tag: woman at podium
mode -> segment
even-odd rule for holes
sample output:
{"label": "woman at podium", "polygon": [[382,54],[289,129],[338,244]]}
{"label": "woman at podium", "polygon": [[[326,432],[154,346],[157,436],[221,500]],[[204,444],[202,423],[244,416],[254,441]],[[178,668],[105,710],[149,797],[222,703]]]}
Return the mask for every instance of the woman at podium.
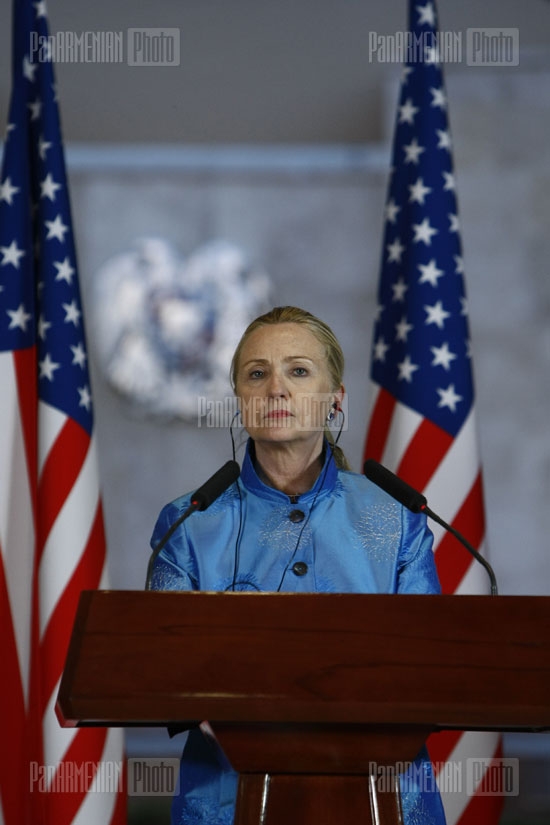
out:
{"label": "woman at podium", "polygon": [[[423,514],[412,514],[366,478],[351,471],[331,432],[342,420],[344,356],[335,335],[325,322],[296,307],[277,307],[249,324],[234,354],[231,376],[242,423],[249,436],[239,478],[204,511],[195,513],[176,530],[156,558],[151,579],[153,590],[178,590],[365,593],[439,593],[439,586],[432,551],[432,537]],[[238,778],[223,754],[197,727],[188,732],[181,761],[180,787],[172,808],[173,825],[232,825]],[[400,781],[405,825],[444,825],[446,820],[428,756],[424,749]],[[189,505],[191,493],[164,506],[150,542],[154,548]]]}

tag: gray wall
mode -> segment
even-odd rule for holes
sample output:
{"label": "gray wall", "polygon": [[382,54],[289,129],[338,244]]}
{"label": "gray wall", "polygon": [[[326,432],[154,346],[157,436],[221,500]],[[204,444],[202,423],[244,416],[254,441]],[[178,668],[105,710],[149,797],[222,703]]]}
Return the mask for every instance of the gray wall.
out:
{"label": "gray wall", "polygon": [[[48,0],[51,32],[124,31],[130,27],[178,27],[181,31],[181,65],[177,68],[143,68],[119,64],[67,63],[56,68],[67,141],[185,142],[190,143],[359,142],[380,140],[382,133],[380,116],[384,105],[382,86],[389,66],[369,61],[369,34],[402,31],[406,26],[406,0],[190,0],[97,0],[89,4],[78,0]],[[438,0],[441,30],[465,33],[468,27],[519,27],[523,62],[538,52],[546,54],[550,38],[550,8],[546,0]],[[0,0],[0,122],[4,121],[9,92],[10,18],[11,0]]]}

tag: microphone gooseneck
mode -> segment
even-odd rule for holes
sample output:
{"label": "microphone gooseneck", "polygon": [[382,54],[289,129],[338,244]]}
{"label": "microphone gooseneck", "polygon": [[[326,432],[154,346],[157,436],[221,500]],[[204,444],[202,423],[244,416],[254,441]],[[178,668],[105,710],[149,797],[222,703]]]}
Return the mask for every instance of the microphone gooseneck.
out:
{"label": "microphone gooseneck", "polygon": [[408,509],[415,513],[423,512],[455,537],[486,570],[490,579],[491,595],[498,595],[498,589],[495,574],[489,562],[454,528],[428,507],[427,498],[385,467],[371,458],[364,462],[364,474],[369,479]]}
{"label": "microphone gooseneck", "polygon": [[237,480],[240,474],[239,464],[234,460],[229,460],[190,497],[190,505],[169,528],[159,541],[151,553],[148,564],[145,586],[145,590],[151,590],[151,583],[154,563],[160,552],[182,522],[197,510],[202,511],[208,507],[227,489]]}

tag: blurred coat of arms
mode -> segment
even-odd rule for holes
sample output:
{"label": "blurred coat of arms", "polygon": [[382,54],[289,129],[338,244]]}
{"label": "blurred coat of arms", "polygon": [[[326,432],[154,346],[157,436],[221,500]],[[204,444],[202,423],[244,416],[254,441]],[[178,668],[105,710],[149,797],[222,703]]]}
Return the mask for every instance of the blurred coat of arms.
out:
{"label": "blurred coat of arms", "polygon": [[198,399],[220,400],[231,394],[229,371],[232,354],[245,328],[251,320],[269,308],[270,280],[265,272],[252,266],[238,247],[223,241],[210,242],[197,250],[185,261],[166,240],[153,238],[136,239],[134,248],[109,259],[95,275],[93,286],[93,339],[100,365],[108,383],[142,412],[165,417],[197,420]]}

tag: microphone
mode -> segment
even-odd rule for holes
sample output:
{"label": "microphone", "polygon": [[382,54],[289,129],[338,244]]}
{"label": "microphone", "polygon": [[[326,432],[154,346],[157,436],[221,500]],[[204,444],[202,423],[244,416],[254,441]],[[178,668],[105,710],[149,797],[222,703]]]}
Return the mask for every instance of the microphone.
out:
{"label": "microphone", "polygon": [[422,512],[427,505],[427,498],[417,491],[385,467],[372,459],[368,459],[364,465],[364,473],[366,477],[375,483],[391,496],[402,504],[408,509],[415,513]]}
{"label": "microphone", "polygon": [[408,509],[415,513],[423,512],[455,537],[486,570],[489,576],[491,587],[491,595],[498,595],[498,591],[496,579],[493,569],[489,563],[460,533],[429,508],[426,497],[405,482],[385,467],[371,458],[364,462],[364,474],[369,479]]}
{"label": "microphone", "polygon": [[149,559],[145,585],[145,590],[151,590],[151,582],[154,563],[158,555],[176,530],[184,520],[197,510],[202,511],[206,509],[227,489],[237,480],[240,474],[239,464],[234,460],[230,460],[219,469],[191,496],[189,505],[183,513],[169,528],[159,541],[153,550]]}
{"label": "microphone", "polygon": [[240,468],[238,463],[234,460],[229,460],[206,481],[191,497],[191,505],[194,510],[198,510],[202,511],[206,509],[233,483],[237,480],[240,474]]}

